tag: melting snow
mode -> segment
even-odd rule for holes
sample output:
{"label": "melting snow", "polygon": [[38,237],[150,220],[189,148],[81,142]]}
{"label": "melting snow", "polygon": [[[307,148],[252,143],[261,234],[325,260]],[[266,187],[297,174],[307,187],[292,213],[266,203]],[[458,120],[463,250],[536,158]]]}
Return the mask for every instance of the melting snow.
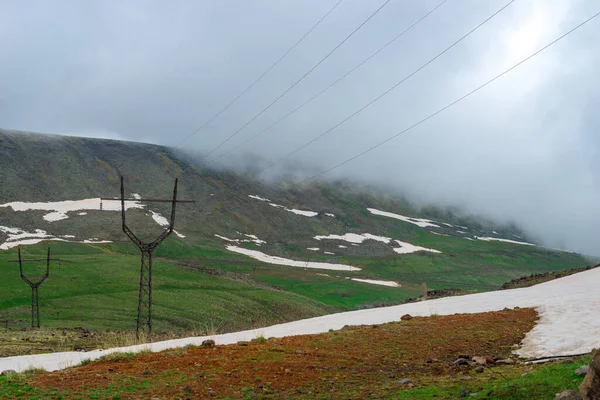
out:
{"label": "melting snow", "polygon": [[445,234],[432,231],[429,231],[429,233],[430,233],[441,236],[451,236],[449,235]]}
{"label": "melting snow", "polygon": [[525,242],[515,241],[507,239],[496,238],[488,237],[481,237],[475,236],[476,239],[484,241],[497,241],[510,243],[515,244],[526,245],[533,246],[537,246],[536,244]]}
{"label": "melting snow", "polygon": [[[32,245],[37,244],[43,241],[52,241],[75,242],[77,241],[67,240],[76,237],[72,235],[66,235],[59,237],[49,235],[45,230],[37,229],[33,232],[28,232],[18,228],[0,226],[0,230],[9,236],[5,243],[0,244],[0,250],[7,250],[22,245]],[[110,241],[84,241],[84,243],[110,243]]]}
{"label": "melting snow", "polygon": [[20,372],[30,368],[41,368],[52,371],[76,365],[85,360],[93,360],[114,352],[138,352],[146,350],[157,352],[192,344],[199,345],[206,339],[213,339],[219,345],[232,344],[241,341],[249,341],[261,334],[265,337],[282,337],[306,334],[315,334],[340,329],[345,325],[380,324],[400,320],[401,315],[408,314],[415,316],[446,315],[461,313],[476,313],[502,310],[507,307],[535,307],[540,314],[540,319],[535,327],[524,337],[523,346],[515,352],[522,357],[541,357],[585,353],[600,346],[600,320],[597,316],[597,311],[600,307],[600,292],[597,288],[597,283],[600,279],[600,268],[594,269],[526,288],[499,291],[444,298],[388,307],[347,312],[296,321],[263,328],[213,336],[193,337],[119,348],[86,352],[67,352],[10,357],[0,359],[0,370],[10,369]]}
{"label": "melting snow", "polygon": [[279,265],[289,266],[293,267],[310,268],[334,270],[347,271],[358,271],[362,269],[355,267],[349,265],[326,263],[320,262],[298,261],[293,260],[280,257],[272,256],[263,253],[259,251],[242,248],[235,246],[229,245],[225,248],[230,251],[246,255],[263,262]]}
{"label": "melting snow", "polygon": [[397,243],[402,247],[397,248],[393,248],[394,251],[400,254],[407,254],[416,252],[421,251],[425,251],[435,253],[441,253],[441,252],[437,250],[413,245],[409,243],[400,241],[398,240],[393,240]]}
{"label": "melting snow", "polygon": [[306,216],[309,217],[313,217],[318,215],[318,213],[313,211],[303,210],[294,209],[290,209],[284,206],[273,203],[268,203],[272,206],[276,208],[280,208],[285,210],[286,211],[294,213],[298,215]]}
{"label": "melting snow", "polygon": [[338,248],[347,248],[347,246],[342,245],[338,245]]}
{"label": "melting snow", "polygon": [[388,281],[376,280],[367,279],[351,278],[352,281],[354,281],[373,284],[378,285],[392,287],[400,287],[401,285],[396,282],[392,281]]}
{"label": "melting snow", "polygon": [[332,218],[336,218],[335,214],[329,213],[325,213],[325,215],[330,217]]}
{"label": "melting snow", "polygon": [[[260,240],[257,236],[248,234],[243,235],[252,239],[232,239],[216,234],[215,235],[215,236],[223,240],[236,243],[254,243],[259,246],[266,243],[266,241],[262,240]],[[240,234],[241,235],[242,234],[238,232],[238,234]]]}
{"label": "melting snow", "polygon": [[366,209],[373,214],[397,219],[416,225],[420,227],[441,227],[433,222],[434,221],[427,219],[409,217],[389,212],[381,211],[376,209],[370,208]]}
{"label": "melting snow", "polygon": [[449,227],[453,227],[454,226],[448,223],[441,223],[444,225]]}
{"label": "melting snow", "polygon": [[315,251],[319,251],[321,249],[317,247],[313,247],[315,248],[307,248],[307,250]]}
{"label": "melting snow", "polygon": [[333,255],[335,255],[335,253],[331,252],[329,252],[325,251],[324,254]]}
{"label": "melting snow", "polygon": [[271,202],[271,200],[264,198],[261,197],[257,195],[249,195],[247,196],[253,199],[259,200],[260,201]]}
{"label": "melting snow", "polygon": [[457,230],[456,232],[458,233],[465,234],[468,232]]}
{"label": "melting snow", "polygon": [[316,236],[313,238],[320,241],[324,239],[331,240],[341,240],[356,244],[359,244],[369,239],[379,241],[387,244],[390,242],[391,238],[373,235],[368,233],[360,234],[351,233],[347,233],[343,235],[336,235],[332,234],[327,236]]}

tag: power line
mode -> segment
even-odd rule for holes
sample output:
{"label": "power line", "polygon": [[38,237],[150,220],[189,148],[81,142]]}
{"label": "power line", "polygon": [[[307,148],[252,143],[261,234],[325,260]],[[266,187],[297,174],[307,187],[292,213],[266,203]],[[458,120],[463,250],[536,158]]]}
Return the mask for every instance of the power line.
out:
{"label": "power line", "polygon": [[347,36],[326,55],[310,69],[300,78],[297,80],[267,106],[261,111],[245,123],[237,130],[230,135],[224,140],[206,154],[205,157],[208,157],[234,137],[247,126],[259,117],[283,97],[303,80],[327,59],[370,20],[392,0],[386,0],[383,4]]}
{"label": "power line", "polygon": [[295,43],[278,59],[254,81],[240,93],[229,103],[209,119],[202,125],[181,141],[175,148],[179,147],[182,144],[203,129],[215,119],[218,117],[245,94],[261,80],[306,38],[330,13],[334,11],[343,0],[338,0],[332,8],[331,8]]}
{"label": "power line", "polygon": [[506,70],[464,95],[405,129],[390,137],[351,157],[331,167],[300,182],[301,183],[305,183],[334,170],[342,166],[387,143],[406,132],[411,130],[448,109],[490,84],[511,71],[550,47],[581,27],[594,19],[600,15],[600,11],[557,38]]}
{"label": "power line", "polygon": [[234,151],[248,143],[280,123],[288,117],[296,112],[317,98],[358,69],[382,51],[391,45],[397,40],[416,26],[449,0],[443,0],[436,6],[421,17],[411,25],[396,36],[395,37],[354,67],[328,86],[282,117],[270,125],[249,138],[213,159],[213,160],[217,160]]}
{"label": "power line", "polygon": [[378,101],[415,75],[454,47],[500,13],[516,0],[510,0],[510,1],[479,24],[442,51],[408,75],[388,89],[356,111],[348,116],[325,131],[318,136],[312,139],[303,145],[277,160],[259,172],[260,174],[301,151],[322,138],[340,126]]}

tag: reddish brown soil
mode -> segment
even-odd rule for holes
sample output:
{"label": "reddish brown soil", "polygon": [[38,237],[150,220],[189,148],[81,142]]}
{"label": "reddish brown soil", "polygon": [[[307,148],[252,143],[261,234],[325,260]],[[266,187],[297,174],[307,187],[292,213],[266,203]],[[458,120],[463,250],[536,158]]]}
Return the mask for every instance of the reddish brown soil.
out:
{"label": "reddish brown soil", "polygon": [[95,388],[101,392],[109,384],[113,393],[122,393],[121,398],[243,398],[265,397],[286,398],[312,397],[327,398],[351,398],[390,395],[407,387],[396,384],[399,378],[410,378],[417,387],[421,380],[441,376],[454,376],[471,373],[472,366],[456,367],[452,363],[460,354],[502,356],[509,356],[512,344],[518,344],[536,322],[536,312],[530,309],[517,309],[490,313],[430,317],[373,326],[348,327],[340,331],[316,335],[307,335],[209,348],[199,347],[140,355],[120,361],[101,361],[62,371],[37,375],[35,385],[74,393],[88,393]]}

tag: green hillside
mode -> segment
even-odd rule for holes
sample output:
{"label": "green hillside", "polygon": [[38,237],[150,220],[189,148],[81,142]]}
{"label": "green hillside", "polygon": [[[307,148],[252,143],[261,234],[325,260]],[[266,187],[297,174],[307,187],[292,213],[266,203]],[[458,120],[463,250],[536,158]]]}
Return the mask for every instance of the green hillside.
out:
{"label": "green hillside", "polygon": [[[0,131],[0,247],[0,292],[0,319],[16,319],[22,327],[27,325],[30,298],[29,287],[19,279],[17,264],[7,262],[15,257],[15,243],[23,239],[58,239],[75,243],[52,241],[22,247],[25,255],[43,254],[49,244],[54,255],[63,259],[40,290],[43,325],[58,327],[83,327],[91,329],[130,329],[134,327],[139,267],[138,251],[122,233],[120,213],[100,208],[99,201],[87,209],[67,212],[62,220],[47,220],[48,210],[15,210],[11,202],[52,202],[119,196],[119,175],[125,176],[127,196],[138,194],[146,198],[168,198],[172,193],[174,177],[180,178],[179,198],[196,200],[195,205],[181,204],[177,210],[176,232],[158,249],[154,280],[156,329],[161,330],[188,330],[213,322],[225,330],[235,330],[347,310],[397,303],[420,294],[422,281],[431,289],[456,288],[472,291],[496,290],[505,282],[524,275],[586,266],[591,263],[581,255],[534,246],[503,241],[532,242],[515,224],[500,225],[458,210],[415,206],[396,193],[347,181],[322,182],[301,186],[282,181],[270,185],[253,178],[251,174],[214,169],[161,146],[107,140],[51,136]],[[152,213],[169,216],[169,206],[153,204],[144,209],[128,210],[128,220],[135,232],[146,238],[156,237],[163,229],[152,217]],[[360,271],[316,269],[269,264],[226,249],[231,246],[297,261],[351,265]],[[422,226],[395,218],[372,214],[370,208],[417,218],[430,218],[435,226]],[[338,239],[315,239],[321,235],[372,234],[360,244]],[[421,251],[399,255],[396,240],[438,252]],[[356,281],[351,278],[394,282],[399,288]],[[249,235],[265,242],[257,244]],[[303,215],[298,210],[317,214]],[[81,243],[87,241],[112,243]]]}

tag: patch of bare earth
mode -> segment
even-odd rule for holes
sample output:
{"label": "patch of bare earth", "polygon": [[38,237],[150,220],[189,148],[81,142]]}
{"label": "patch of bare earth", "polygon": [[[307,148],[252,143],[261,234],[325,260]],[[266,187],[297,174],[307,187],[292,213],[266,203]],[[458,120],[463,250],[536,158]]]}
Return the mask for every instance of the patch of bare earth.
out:
{"label": "patch of bare earth", "polygon": [[456,379],[472,373],[473,367],[453,365],[459,354],[502,356],[509,356],[512,346],[519,343],[527,332],[533,328],[537,318],[533,309],[516,309],[488,313],[430,317],[372,326],[347,327],[339,331],[316,335],[310,335],[264,340],[225,346],[189,348],[150,354],[143,354],[117,361],[98,361],[79,367],[52,373],[42,373],[33,377],[35,386],[84,395],[94,390],[103,391],[109,384],[114,393],[120,393],[123,398],[246,398],[265,397],[288,398],[348,398],[389,396],[400,390],[411,390],[409,385],[400,385],[398,379],[407,378],[417,387],[437,379]]}

